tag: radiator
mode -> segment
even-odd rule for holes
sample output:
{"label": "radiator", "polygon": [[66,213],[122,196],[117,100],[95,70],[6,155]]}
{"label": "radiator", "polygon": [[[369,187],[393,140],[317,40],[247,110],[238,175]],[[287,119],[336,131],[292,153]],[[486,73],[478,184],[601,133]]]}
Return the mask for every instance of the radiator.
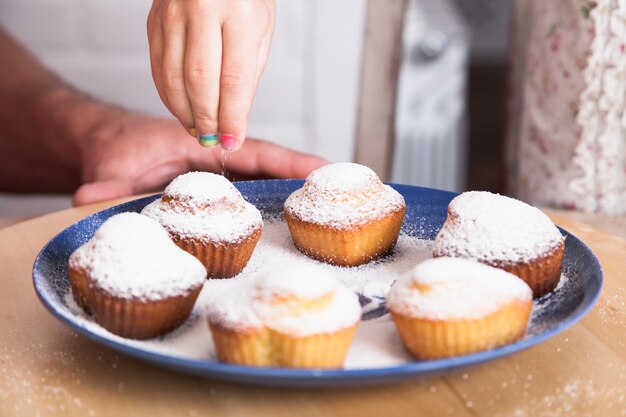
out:
{"label": "radiator", "polygon": [[470,48],[470,31],[459,15],[454,5],[447,0],[410,0],[407,9],[403,38],[403,57],[400,63],[395,122],[395,131],[392,176],[393,182],[457,191],[464,190],[467,153],[467,129],[466,94],[467,72]]}

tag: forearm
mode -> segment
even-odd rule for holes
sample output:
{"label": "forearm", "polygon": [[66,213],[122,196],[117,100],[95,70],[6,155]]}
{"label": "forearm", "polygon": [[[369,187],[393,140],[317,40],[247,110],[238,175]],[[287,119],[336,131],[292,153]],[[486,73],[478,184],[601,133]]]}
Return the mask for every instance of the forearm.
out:
{"label": "forearm", "polygon": [[80,183],[79,163],[81,151],[80,142],[107,111],[106,107],[71,89],[11,39],[0,28],[0,54],[3,62],[0,66],[0,191],[23,192],[72,192]]}

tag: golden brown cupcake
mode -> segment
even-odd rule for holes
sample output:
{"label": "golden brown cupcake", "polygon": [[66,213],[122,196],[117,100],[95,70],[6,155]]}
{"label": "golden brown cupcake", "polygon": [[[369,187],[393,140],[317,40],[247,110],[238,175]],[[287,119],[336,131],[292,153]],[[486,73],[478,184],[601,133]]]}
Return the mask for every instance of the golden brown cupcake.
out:
{"label": "golden brown cupcake", "polygon": [[318,368],[341,368],[343,364],[361,316],[361,309],[356,295],[338,283],[323,270],[310,266],[296,270],[290,269],[276,270],[254,280],[241,283],[214,301],[209,310],[209,324],[219,361],[241,365],[268,367]]}
{"label": "golden brown cupcake", "polygon": [[319,168],[310,174],[302,188],[297,190],[289,196],[284,205],[284,215],[295,246],[306,255],[318,260],[340,266],[356,266],[384,256],[394,247],[398,237],[406,208],[404,198],[390,186],[384,185],[372,170],[362,165],[351,163],[336,163]]}
{"label": "golden brown cupcake", "polygon": [[187,319],[199,294],[206,277],[206,270],[198,260],[175,245],[166,232],[158,223],[137,213],[122,213],[112,217],[103,223],[90,240],[71,255],[68,264],[68,274],[74,299],[86,312],[93,315],[96,322],[114,334],[133,339],[143,339],[155,337],[171,330]]}
{"label": "golden brown cupcake", "polygon": [[464,192],[453,199],[449,205],[447,218],[434,242],[433,257],[443,256],[469,258],[511,272],[525,281],[532,289],[535,297],[539,297],[553,290],[558,285],[561,275],[565,239],[549,218],[538,209],[518,200],[492,193],[490,192]]}
{"label": "golden brown cupcake", "polygon": [[532,291],[526,283],[514,275],[499,269],[470,260],[458,258],[435,258],[421,263],[402,279],[395,283],[388,296],[386,303],[405,347],[418,360],[445,358],[477,352],[514,342],[523,336],[527,327],[532,307]]}
{"label": "golden brown cupcake", "polygon": [[165,227],[176,244],[198,258],[207,268],[209,278],[230,278],[240,273],[247,264],[262,234],[263,224],[261,213],[252,204],[248,203],[234,186],[223,176],[205,172],[192,172],[177,177],[166,188],[162,197],[144,208],[142,214],[155,219]]}

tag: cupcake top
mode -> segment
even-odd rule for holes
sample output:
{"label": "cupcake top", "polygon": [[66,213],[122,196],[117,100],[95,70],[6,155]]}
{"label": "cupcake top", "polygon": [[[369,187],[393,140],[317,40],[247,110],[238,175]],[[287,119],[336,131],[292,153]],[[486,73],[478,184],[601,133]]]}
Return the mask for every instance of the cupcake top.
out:
{"label": "cupcake top", "polygon": [[401,279],[394,284],[387,298],[387,306],[392,312],[412,317],[436,320],[471,319],[481,318],[496,311],[504,305],[517,300],[526,303],[532,303],[532,291],[526,283],[511,273],[469,259],[441,257],[428,260],[421,263]]}
{"label": "cupcake top", "polygon": [[190,172],[174,179],[166,188],[162,197],[148,205],[143,209],[142,213],[158,221],[171,233],[181,238],[192,238],[215,243],[237,243],[248,236],[254,231],[262,227],[262,216],[258,209],[246,201],[237,189],[225,177],[207,172]]}
{"label": "cupcake top", "polygon": [[239,283],[212,303],[208,313],[210,322],[226,328],[244,331],[259,329],[265,327],[294,336],[302,336],[340,330],[355,325],[361,318],[361,308],[356,294],[341,285],[325,270],[310,266],[299,269],[279,269],[271,271],[252,281]]}
{"label": "cupcake top", "polygon": [[448,208],[448,217],[434,242],[434,256],[455,256],[469,258],[487,262],[501,261],[518,262],[528,262],[551,252],[563,242],[564,238],[549,218],[538,209],[515,199],[493,193],[472,191],[463,193],[453,199]]}
{"label": "cupcake top", "polygon": [[308,176],[303,187],[293,192],[285,202],[285,210],[290,214],[300,220],[341,229],[351,228],[384,217],[390,213],[400,210],[405,207],[405,200],[397,191],[382,183],[376,174],[368,167],[353,163],[335,163],[317,169]]}
{"label": "cupcake top", "polygon": [[154,220],[137,213],[122,213],[111,217],[102,224],[91,239],[72,254],[69,259],[69,267],[86,271],[91,283],[110,294],[121,298],[147,300],[159,300],[175,296],[186,295],[203,284],[207,274],[203,264],[193,256],[176,246],[164,228]]}
{"label": "cupcake top", "polygon": [[164,197],[168,197],[194,206],[211,205],[216,209],[220,209],[229,204],[242,205],[245,201],[234,185],[223,176],[212,173],[195,171],[183,174],[175,178],[166,188],[164,192]]}

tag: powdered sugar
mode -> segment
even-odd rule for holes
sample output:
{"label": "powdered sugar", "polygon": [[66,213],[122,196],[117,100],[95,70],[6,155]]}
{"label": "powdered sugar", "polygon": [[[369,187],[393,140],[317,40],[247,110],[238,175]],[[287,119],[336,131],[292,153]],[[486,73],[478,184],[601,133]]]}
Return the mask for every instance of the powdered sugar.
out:
{"label": "powdered sugar", "polygon": [[516,276],[505,271],[470,260],[459,258],[435,258],[422,263],[395,284],[392,288],[387,299],[387,306],[395,312],[413,317],[426,318],[436,320],[480,318],[498,310],[502,306],[515,300],[532,303],[532,291],[528,285]]}
{"label": "powdered sugar", "polygon": [[[358,322],[361,316],[361,309],[356,295],[337,282],[328,271],[311,266],[303,268],[284,268],[270,271],[254,280],[248,281],[246,286],[239,285],[225,293],[211,305],[208,311],[209,320],[224,327],[242,330],[265,327],[294,336],[302,336],[336,331],[352,326]],[[330,302],[322,308],[298,308],[293,305],[301,301],[320,299],[331,296]],[[295,297],[295,300],[287,301],[286,297]]]}
{"label": "powdered sugar", "polygon": [[345,368],[350,369],[365,369],[375,367],[380,367],[395,366],[412,362],[415,360],[406,351],[390,315],[389,314],[364,322],[358,327],[354,341],[349,351],[345,364]]}
{"label": "powdered sugar", "polygon": [[367,298],[385,298],[389,292],[391,288],[391,283],[387,282],[373,281],[369,281],[355,288],[355,291]]}
{"label": "powdered sugar", "polygon": [[246,330],[257,329],[265,327],[294,336],[303,336],[335,331],[352,326],[357,323],[361,315],[360,306],[355,294],[343,288],[339,288],[332,296],[332,300],[326,308],[316,311],[300,311],[296,314],[289,312],[288,308],[278,305],[266,304],[253,299],[250,292],[230,291],[214,303],[209,310],[209,317],[212,322],[228,328]]}
{"label": "powdered sugar", "polygon": [[[351,268],[339,267],[320,262],[303,255],[294,246],[286,223],[278,219],[270,219],[265,222],[264,233],[248,265],[236,279],[241,280],[246,280],[269,271],[285,268],[301,270],[306,270],[312,266],[320,270],[326,271],[342,284],[356,292],[362,291],[365,287],[369,287],[368,296],[384,297],[390,285],[418,263],[430,257],[432,241],[424,240],[401,234],[396,245],[391,254],[377,261]],[[297,273],[293,278],[297,281],[305,280],[307,275]]]}
{"label": "powdered sugar", "polygon": [[[282,283],[302,297],[315,297],[329,291],[329,283],[319,285],[312,281],[325,276],[330,276],[354,292],[359,292],[367,289],[367,297],[376,298],[379,306],[382,302],[392,283],[419,262],[430,257],[432,241],[423,240],[400,234],[398,242],[391,255],[380,260],[352,268],[338,267],[317,261],[301,254],[292,243],[288,228],[285,222],[279,219],[266,219],[263,235],[248,265],[234,280],[211,280],[205,285],[211,288],[212,298],[216,302],[225,297],[224,291],[233,286],[232,292],[243,294],[250,281],[264,275],[277,277],[285,271],[298,271],[290,274],[290,281]],[[239,302],[242,311],[231,313],[229,320],[239,323],[243,321],[252,326],[260,327],[261,323],[251,309],[244,308],[245,300]],[[247,314],[245,318],[236,317],[241,314]],[[283,291],[287,292],[284,286]]]}
{"label": "powdered sugar", "polygon": [[234,185],[223,176],[207,172],[200,172],[199,171],[186,173],[177,177],[165,188],[164,194],[176,200],[187,202],[191,205],[199,206],[214,203],[224,199],[234,202],[243,202],[244,199]]}
{"label": "powdered sugar", "polygon": [[194,257],[176,246],[169,237],[166,231],[154,220],[136,213],[121,213],[110,218],[102,224],[91,239],[72,254],[69,259],[69,265],[73,268],[86,270],[93,284],[113,295],[124,298],[135,298],[149,300],[157,300],[167,297],[187,294],[192,290],[202,285],[206,276],[206,271],[202,264]]}
{"label": "powdered sugar", "polygon": [[399,193],[388,186],[383,184],[372,170],[362,165],[351,163],[337,163],[322,167],[312,172],[307,179],[303,187],[291,194],[285,203],[285,210],[300,220],[341,229],[351,228],[385,216],[392,212],[400,210],[405,207],[405,200]]}
{"label": "powdered sugar", "polygon": [[214,243],[236,243],[246,238],[256,230],[262,227],[262,216],[256,207],[245,201],[237,189],[226,179],[219,175],[202,172],[192,172],[180,176],[173,180],[165,190],[162,198],[154,201],[143,209],[142,214],[157,220],[172,234],[182,238],[193,238]]}
{"label": "powdered sugar", "polygon": [[267,300],[276,297],[296,297],[300,299],[309,300],[320,298],[337,290],[338,284],[332,275],[328,270],[312,266],[295,268],[295,265],[271,270],[264,275],[255,284],[253,290],[254,291],[253,298],[258,298],[263,300]]}
{"label": "powdered sugar", "polygon": [[354,163],[342,162],[327,165],[315,170],[307,177],[308,187],[315,188],[321,192],[336,193],[357,193],[379,186],[380,181],[375,172],[366,166]]}
{"label": "powdered sugar", "polygon": [[546,215],[536,208],[514,199],[496,194],[472,191],[464,193],[453,199],[448,208],[448,219],[434,241],[434,254],[438,256],[456,256],[488,262],[492,261],[529,262],[552,251],[565,240],[556,227]]}

